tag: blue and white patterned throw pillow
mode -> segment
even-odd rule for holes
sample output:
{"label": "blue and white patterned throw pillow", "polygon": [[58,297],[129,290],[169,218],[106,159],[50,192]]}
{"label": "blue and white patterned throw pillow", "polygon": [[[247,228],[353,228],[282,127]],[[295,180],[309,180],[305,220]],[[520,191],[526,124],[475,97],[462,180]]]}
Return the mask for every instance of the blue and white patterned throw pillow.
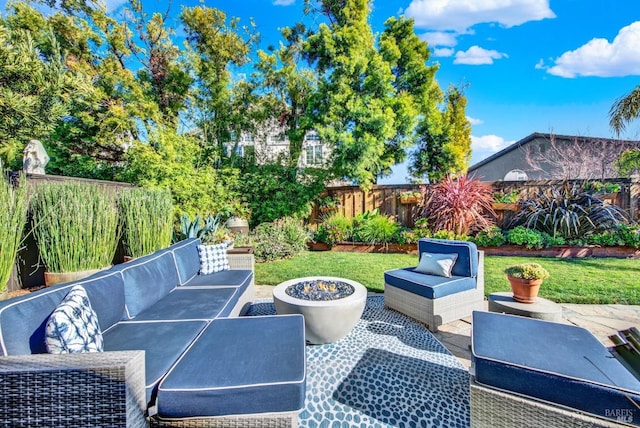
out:
{"label": "blue and white patterned throw pillow", "polygon": [[103,339],[96,314],[92,308],[87,293],[83,287],[76,285],[69,292],[48,319],[45,330],[46,334],[45,343],[48,352],[53,354],[64,353],[99,352],[103,351]]}
{"label": "blue and white patterned throw pillow", "polygon": [[230,267],[227,255],[227,245],[223,242],[222,244],[210,245],[198,245],[198,249],[200,261],[200,274],[204,275],[230,269]]}

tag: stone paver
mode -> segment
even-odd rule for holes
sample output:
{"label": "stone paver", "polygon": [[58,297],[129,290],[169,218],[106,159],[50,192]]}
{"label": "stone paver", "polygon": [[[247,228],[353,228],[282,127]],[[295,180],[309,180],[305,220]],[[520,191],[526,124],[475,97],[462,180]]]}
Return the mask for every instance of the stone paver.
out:
{"label": "stone paver", "polygon": [[[562,304],[563,318],[567,322],[587,329],[607,347],[613,346],[608,337],[620,329],[624,329],[634,326],[640,329],[640,306],[612,305],[594,305]],[[441,326],[435,337],[454,355],[458,358],[465,367],[469,368],[471,363],[470,339],[471,333],[471,319],[469,317]],[[271,299],[273,286],[256,286],[255,299]],[[488,302],[485,301],[484,309],[488,311]]]}

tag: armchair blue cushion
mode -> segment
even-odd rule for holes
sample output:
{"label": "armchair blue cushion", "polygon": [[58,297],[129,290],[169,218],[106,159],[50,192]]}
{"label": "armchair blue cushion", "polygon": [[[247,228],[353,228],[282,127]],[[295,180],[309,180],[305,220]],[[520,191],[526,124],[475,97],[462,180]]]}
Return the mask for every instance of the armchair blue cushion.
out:
{"label": "armchair blue cushion", "polygon": [[476,277],[478,274],[478,251],[475,243],[471,242],[451,240],[444,240],[425,238],[418,240],[418,247],[419,259],[423,252],[448,254],[455,253],[458,257],[452,269],[452,275],[464,277]]}
{"label": "armchair blue cushion", "polygon": [[431,331],[437,331],[438,326],[470,315],[474,309],[482,309],[484,297],[483,253],[478,251],[475,243],[463,241],[423,238],[418,241],[419,258],[425,253],[436,254],[453,254],[457,256],[449,277],[416,271],[414,267],[390,270],[384,273],[385,287],[385,306],[405,314],[428,325]]}

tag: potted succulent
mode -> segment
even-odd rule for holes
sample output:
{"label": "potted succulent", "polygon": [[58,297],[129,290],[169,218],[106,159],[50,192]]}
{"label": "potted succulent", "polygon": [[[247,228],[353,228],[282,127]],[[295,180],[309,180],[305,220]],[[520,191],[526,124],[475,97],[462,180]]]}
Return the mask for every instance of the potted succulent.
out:
{"label": "potted succulent", "polygon": [[493,194],[494,202],[492,202],[492,208],[497,211],[517,211],[519,207],[518,206],[519,193],[516,189],[508,193],[500,192]]}
{"label": "potted succulent", "polygon": [[400,193],[400,200],[401,204],[414,204],[418,202],[422,199],[422,193],[419,191],[406,191]]}
{"label": "potted succulent", "polygon": [[513,293],[513,298],[517,301],[523,303],[533,303],[536,301],[538,292],[543,280],[549,277],[548,271],[538,263],[525,263],[509,266],[504,270],[511,285]]}

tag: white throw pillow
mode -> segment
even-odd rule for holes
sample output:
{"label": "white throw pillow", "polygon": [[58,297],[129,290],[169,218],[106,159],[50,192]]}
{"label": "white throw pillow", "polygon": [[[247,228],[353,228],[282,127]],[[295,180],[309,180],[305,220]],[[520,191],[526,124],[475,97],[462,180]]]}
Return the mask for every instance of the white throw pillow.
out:
{"label": "white throw pillow", "polygon": [[419,265],[414,270],[414,271],[421,273],[445,277],[451,277],[451,273],[458,256],[456,253],[449,254],[431,253],[423,252],[420,259]]}
{"label": "white throw pillow", "polygon": [[87,293],[83,287],[76,285],[69,292],[49,317],[45,329],[45,344],[49,353],[57,354],[64,353],[99,352],[103,351],[103,339],[96,314],[92,308]]}
{"label": "white throw pillow", "polygon": [[204,275],[230,269],[230,267],[227,255],[227,244],[223,243],[222,244],[210,245],[198,245],[198,249],[200,261],[200,274]]}

